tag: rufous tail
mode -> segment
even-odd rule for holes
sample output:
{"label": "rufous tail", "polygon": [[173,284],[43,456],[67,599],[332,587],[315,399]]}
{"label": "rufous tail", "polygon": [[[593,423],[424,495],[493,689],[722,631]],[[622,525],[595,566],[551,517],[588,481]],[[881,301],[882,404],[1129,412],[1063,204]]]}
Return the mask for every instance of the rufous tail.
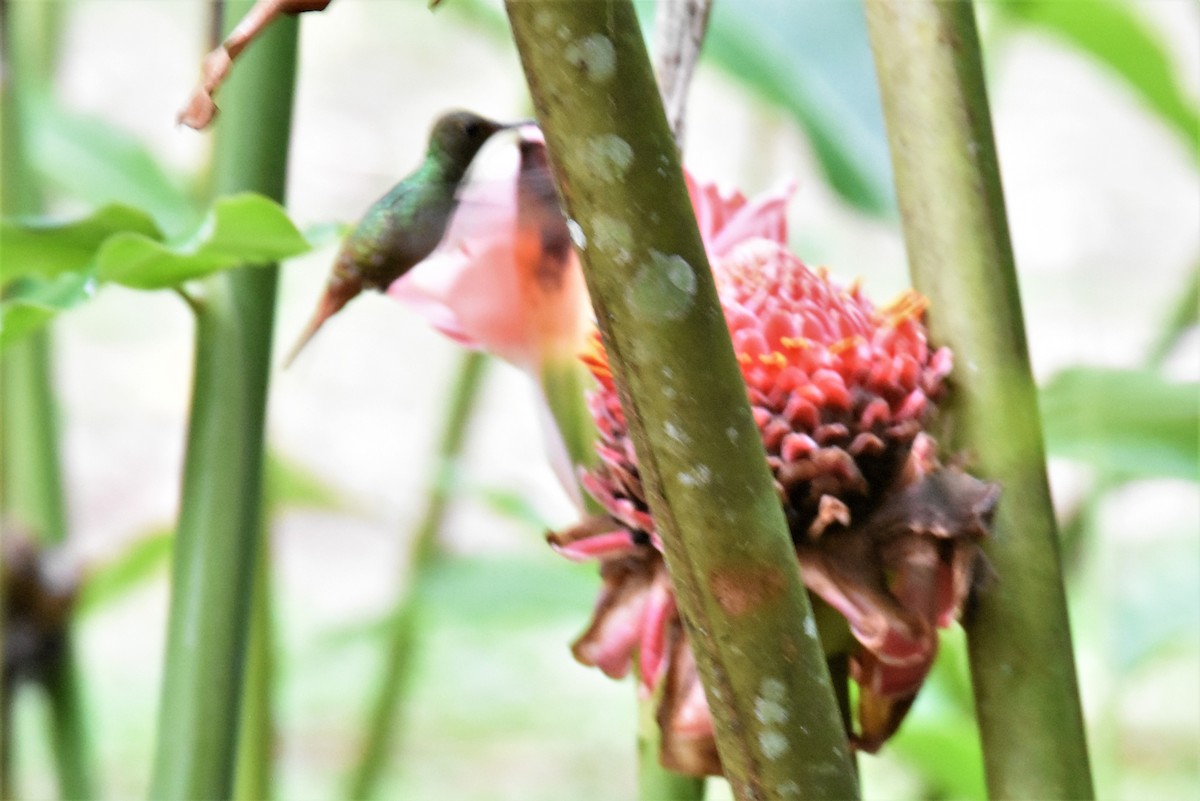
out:
{"label": "rufous tail", "polygon": [[335,270],[328,282],[315,312],[307,326],[283,362],[283,370],[288,368],[325,322],[344,307],[348,302],[361,293],[363,286],[362,278],[355,276],[350,276]]}

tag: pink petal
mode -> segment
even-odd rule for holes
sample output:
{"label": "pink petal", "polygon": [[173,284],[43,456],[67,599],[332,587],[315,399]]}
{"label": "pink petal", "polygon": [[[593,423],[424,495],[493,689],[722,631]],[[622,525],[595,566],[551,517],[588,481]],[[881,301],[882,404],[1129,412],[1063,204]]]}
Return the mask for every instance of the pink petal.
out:
{"label": "pink petal", "polygon": [[665,571],[657,576],[649,592],[642,625],[642,633],[639,651],[639,668],[642,686],[647,693],[653,692],[665,666],[666,654],[667,624],[676,611],[675,603]]}
{"label": "pink petal", "polygon": [[648,597],[648,584],[640,584],[637,579],[607,588],[599,600],[592,626],[573,646],[573,654],[581,663],[598,667],[611,678],[624,678],[632,664],[633,652],[640,640],[645,609]]}
{"label": "pink petal", "polygon": [[[572,250],[550,283],[546,279],[546,253],[538,231],[521,225],[517,201],[519,171],[503,180],[467,184],[443,242],[436,252],[388,288],[388,295],[408,304],[439,330],[463,344],[484,349],[535,375],[546,359],[561,355],[571,359],[582,347],[591,328],[591,311],[578,262]],[[531,220],[545,219],[544,214],[558,214],[556,210],[533,209]]]}
{"label": "pink petal", "polygon": [[633,538],[627,530],[620,529],[592,536],[564,544],[550,543],[555,551],[573,561],[586,561],[624,555],[630,552],[634,546]]}
{"label": "pink petal", "polygon": [[787,244],[786,207],[796,189],[795,181],[785,181],[749,202],[739,191],[723,192],[715,184],[698,181],[685,170],[685,177],[702,236],[711,259],[725,255],[736,245],[748,239],[764,238],[781,244]]}

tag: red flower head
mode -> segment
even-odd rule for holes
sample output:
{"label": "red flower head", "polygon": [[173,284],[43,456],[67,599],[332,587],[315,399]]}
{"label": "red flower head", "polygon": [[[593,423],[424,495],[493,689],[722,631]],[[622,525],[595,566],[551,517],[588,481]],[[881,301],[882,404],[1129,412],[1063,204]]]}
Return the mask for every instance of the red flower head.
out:
{"label": "red flower head", "polygon": [[[924,432],[953,363],[949,350],[931,348],[921,321],[925,300],[913,291],[879,310],[854,285],[843,289],[822,270],[813,272],[776,240],[752,239],[717,252],[713,267],[722,306],[791,533],[805,585],[845,617],[858,644],[851,655],[853,675],[861,688],[856,745],[873,752],[896,730],[928,671],[936,652],[936,629],[955,620],[983,563],[976,543],[984,535],[999,489],[936,462],[934,441]],[[636,454],[598,335],[585,359],[601,384],[589,401],[600,432],[598,467],[585,473],[582,484],[607,512],[550,539],[567,557],[600,559],[605,586],[591,625],[574,647],[576,657],[616,677],[624,674],[635,657],[644,693],[665,681],[660,717],[667,766],[690,773],[720,773],[707,707],[675,608],[653,519],[645,499]]]}

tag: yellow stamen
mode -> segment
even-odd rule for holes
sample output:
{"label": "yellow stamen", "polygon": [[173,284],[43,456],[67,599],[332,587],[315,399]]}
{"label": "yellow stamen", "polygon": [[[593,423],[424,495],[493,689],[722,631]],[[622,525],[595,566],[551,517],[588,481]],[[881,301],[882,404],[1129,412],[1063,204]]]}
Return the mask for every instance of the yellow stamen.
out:
{"label": "yellow stamen", "polygon": [[919,320],[929,306],[928,301],[923,295],[911,289],[904,292],[889,305],[880,310],[880,314],[884,317],[887,325],[894,327],[907,320]]}
{"label": "yellow stamen", "polygon": [[831,355],[839,355],[844,352],[855,348],[866,343],[865,338],[860,335],[844,338],[837,341],[830,345],[828,349]]}
{"label": "yellow stamen", "polygon": [[776,352],[760,355],[759,359],[762,364],[779,368],[785,367],[788,363],[786,358],[782,353]]}

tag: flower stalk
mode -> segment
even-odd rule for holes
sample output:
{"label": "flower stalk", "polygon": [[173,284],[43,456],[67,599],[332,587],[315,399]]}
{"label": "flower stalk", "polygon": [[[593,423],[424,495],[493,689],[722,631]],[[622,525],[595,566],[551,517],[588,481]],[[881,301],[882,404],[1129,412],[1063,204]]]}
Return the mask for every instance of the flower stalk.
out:
{"label": "flower stalk", "polygon": [[[61,545],[67,538],[68,524],[59,449],[58,406],[53,387],[53,342],[49,331],[40,331],[8,347],[0,359],[0,510],[9,521],[29,528],[45,544]],[[42,205],[41,193],[25,157],[22,125],[25,103],[31,93],[49,92],[57,57],[62,8],[55,4],[0,4],[0,36],[3,40],[5,81],[0,91],[4,122],[0,123],[0,172],[4,176],[0,193],[0,210],[4,215],[37,213]],[[72,637],[67,631],[57,657],[41,679],[49,702],[50,737],[61,796],[85,800],[95,795],[91,751],[85,727],[86,718]],[[11,698],[0,699],[0,799],[10,796]],[[0,652],[3,648],[3,634],[0,630]],[[0,607],[0,621],[6,620]]]}
{"label": "flower stalk", "polygon": [[994,798],[1091,798],[1092,791],[1055,525],[1046,476],[1043,443],[986,94],[972,4],[931,0],[866,0],[867,19],[879,77],[910,266],[915,287],[930,299],[928,325],[933,339],[952,348],[967,377],[958,381],[943,419],[950,421],[944,442],[968,454],[974,468],[1003,487],[992,539],[983,547],[1000,578],[980,594],[965,624],[990,796]]}
{"label": "flower stalk", "polygon": [[[255,567],[263,537],[262,492],[263,433],[274,313],[276,269],[235,270],[206,281],[196,305],[197,332],[193,390],[181,503],[173,559],[171,608],[155,761],[150,796],[156,799],[228,797],[233,794],[238,731],[269,725],[267,720],[240,722],[248,635],[253,614]],[[225,112],[217,139],[213,176],[216,194],[252,189],[279,200],[284,193],[298,30],[294,19],[281,19],[245,54],[244,63],[225,89]],[[230,17],[236,19],[249,3],[230,4]],[[245,786],[266,786],[262,780],[241,779]]]}
{"label": "flower stalk", "polygon": [[450,481],[464,445],[471,416],[476,406],[489,358],[479,350],[463,354],[451,394],[451,402],[445,417],[424,513],[410,540],[399,586],[400,597],[395,604],[388,633],[383,668],[368,714],[364,747],[348,785],[348,798],[369,799],[375,797],[402,709],[418,632],[417,621],[424,584],[437,555],[437,542],[451,497]]}
{"label": "flower stalk", "polygon": [[[678,153],[661,104],[642,37],[630,2],[546,4],[508,0],[509,19],[568,212],[586,241],[581,254],[588,286],[630,425],[678,600],[711,705],[723,767],[738,799],[853,798],[859,793],[821,645],[804,630],[814,624],[780,508],[682,176]],[[780,705],[760,715],[764,702]]]}

